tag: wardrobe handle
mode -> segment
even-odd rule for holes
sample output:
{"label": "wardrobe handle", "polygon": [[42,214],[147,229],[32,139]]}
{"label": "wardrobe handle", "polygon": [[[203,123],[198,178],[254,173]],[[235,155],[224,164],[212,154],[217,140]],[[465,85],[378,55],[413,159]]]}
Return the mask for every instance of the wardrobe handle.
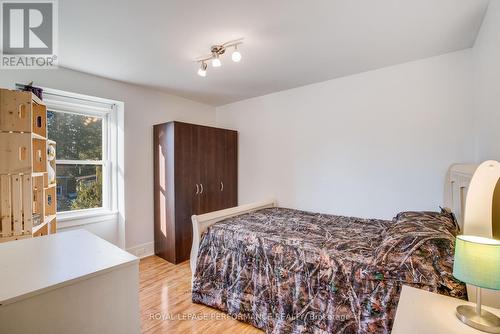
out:
{"label": "wardrobe handle", "polygon": [[203,192],[203,184],[200,184],[201,189],[200,194],[204,193]]}
{"label": "wardrobe handle", "polygon": [[200,185],[196,184],[196,195],[200,194],[199,193],[199,186]]}
{"label": "wardrobe handle", "polygon": [[220,191],[222,192],[224,189],[224,185],[222,181],[220,182],[221,186]]}

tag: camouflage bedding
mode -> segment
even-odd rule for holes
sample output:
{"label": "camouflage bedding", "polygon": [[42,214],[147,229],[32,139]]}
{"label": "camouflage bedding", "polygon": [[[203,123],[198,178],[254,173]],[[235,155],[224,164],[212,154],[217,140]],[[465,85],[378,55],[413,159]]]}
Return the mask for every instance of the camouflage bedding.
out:
{"label": "camouflage bedding", "polygon": [[269,208],[228,219],[215,224],[202,237],[193,284],[192,301],[219,309],[242,321],[247,322],[269,333],[389,333],[393,322],[400,293],[403,284],[459,298],[466,298],[466,287],[451,276],[455,236],[458,231],[453,217],[446,213],[412,212],[401,213],[391,221],[335,216],[281,208]]}

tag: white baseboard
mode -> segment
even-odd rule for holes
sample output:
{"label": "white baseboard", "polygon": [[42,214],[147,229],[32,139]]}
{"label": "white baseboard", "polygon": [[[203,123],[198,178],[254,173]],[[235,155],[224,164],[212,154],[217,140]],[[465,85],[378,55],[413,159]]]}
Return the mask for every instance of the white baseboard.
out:
{"label": "white baseboard", "polygon": [[154,242],[148,242],[150,243],[146,243],[134,246],[126,249],[126,251],[140,258],[148,257],[149,256],[154,255]]}

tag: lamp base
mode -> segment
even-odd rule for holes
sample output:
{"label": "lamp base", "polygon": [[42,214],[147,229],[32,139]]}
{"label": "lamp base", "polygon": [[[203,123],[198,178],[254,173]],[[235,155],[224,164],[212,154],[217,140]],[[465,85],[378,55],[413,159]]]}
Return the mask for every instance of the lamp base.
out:
{"label": "lamp base", "polygon": [[461,321],[469,326],[482,331],[489,333],[500,334],[500,318],[494,314],[485,310],[481,310],[481,314],[480,315],[476,312],[476,308],[472,306],[466,305],[461,305],[456,308],[456,315]]}

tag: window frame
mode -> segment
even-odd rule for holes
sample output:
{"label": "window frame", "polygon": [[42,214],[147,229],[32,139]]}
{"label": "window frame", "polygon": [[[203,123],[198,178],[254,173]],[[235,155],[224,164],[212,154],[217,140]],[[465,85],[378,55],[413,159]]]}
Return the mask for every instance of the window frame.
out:
{"label": "window frame", "polygon": [[124,106],[123,102],[106,99],[47,88],[43,88],[44,100],[48,111],[61,112],[98,117],[103,119],[102,150],[101,160],[71,160],[57,159],[56,151],[56,164],[101,165],[103,174],[102,207],[67,211],[57,213],[58,224],[60,228],[76,226],[106,221],[117,221],[119,214],[123,216],[120,209],[124,200],[123,193],[118,192],[119,188],[123,189],[123,175],[119,175],[120,164],[123,168],[123,147],[123,134],[118,131],[119,127],[123,128],[123,112]]}
{"label": "window frame", "polygon": [[88,117],[97,117],[102,120],[102,145],[101,160],[82,160],[58,159],[56,154],[56,165],[74,165],[87,166],[92,165],[97,166],[101,166],[102,170],[102,206],[98,208],[81,209],[59,212],[58,213],[61,217],[65,217],[68,212],[75,212],[87,210],[111,210],[111,204],[113,200],[109,188],[111,184],[109,179],[113,174],[106,170],[111,163],[112,156],[109,151],[109,143],[110,139],[108,135],[110,131],[109,127],[112,126],[109,120],[112,116],[110,111],[104,111],[99,113],[95,112],[90,113],[76,112],[61,109],[56,103],[48,101],[47,110],[52,112],[73,114]]}

